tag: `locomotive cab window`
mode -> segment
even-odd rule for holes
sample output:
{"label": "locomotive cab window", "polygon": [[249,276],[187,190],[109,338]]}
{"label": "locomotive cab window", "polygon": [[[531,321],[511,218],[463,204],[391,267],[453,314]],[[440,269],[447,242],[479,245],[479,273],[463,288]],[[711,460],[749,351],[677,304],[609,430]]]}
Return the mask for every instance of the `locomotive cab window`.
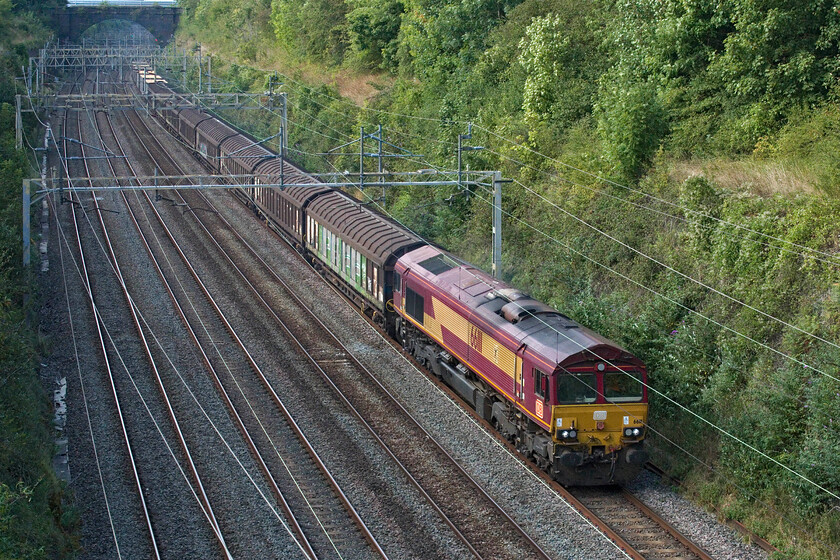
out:
{"label": "locomotive cab window", "polygon": [[424,321],[424,298],[418,294],[408,286],[406,286],[405,305],[405,312],[410,316],[415,319],[418,323],[422,325]]}
{"label": "locomotive cab window", "polygon": [[534,368],[534,393],[539,397],[546,399],[549,392],[549,376],[537,368]]}
{"label": "locomotive cab window", "polygon": [[643,392],[642,377],[640,372],[612,372],[604,374],[604,395],[606,399],[612,402],[638,402],[642,400],[643,396]]}
{"label": "locomotive cab window", "polygon": [[395,271],[394,274],[393,288],[395,292],[400,292],[401,290],[401,275]]}
{"label": "locomotive cab window", "polygon": [[597,399],[597,376],[593,373],[585,373],[577,374],[565,373],[557,376],[557,395],[559,404],[569,404],[594,403]]}

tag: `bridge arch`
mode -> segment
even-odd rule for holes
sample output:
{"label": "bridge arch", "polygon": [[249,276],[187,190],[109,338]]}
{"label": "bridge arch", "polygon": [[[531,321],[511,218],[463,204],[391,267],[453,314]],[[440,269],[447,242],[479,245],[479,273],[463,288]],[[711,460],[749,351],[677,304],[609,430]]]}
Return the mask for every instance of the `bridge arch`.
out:
{"label": "bridge arch", "polygon": [[97,24],[112,20],[124,20],[138,24],[148,30],[160,45],[167,45],[172,38],[180,22],[181,8],[170,4],[159,5],[149,2],[131,1],[117,3],[73,4],[54,11],[53,22],[59,36],[63,40],[78,43],[83,32]]}

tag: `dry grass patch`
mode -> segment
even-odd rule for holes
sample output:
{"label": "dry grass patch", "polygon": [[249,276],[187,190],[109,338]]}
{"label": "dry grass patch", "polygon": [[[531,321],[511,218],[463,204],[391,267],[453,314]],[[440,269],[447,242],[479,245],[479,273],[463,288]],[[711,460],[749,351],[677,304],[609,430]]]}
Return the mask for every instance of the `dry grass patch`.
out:
{"label": "dry grass patch", "polygon": [[299,74],[302,81],[309,85],[316,86],[322,84],[328,84],[336,87],[342,97],[346,98],[358,105],[362,106],[380,91],[393,83],[393,78],[383,74],[365,73],[348,69],[341,69],[327,70],[322,66],[304,61],[291,61],[290,56],[281,49],[272,49],[262,52],[257,64],[262,68],[273,70],[289,75]]}
{"label": "dry grass patch", "polygon": [[756,196],[766,197],[777,195],[817,194],[816,181],[812,174],[797,166],[775,161],[764,161],[746,160],[742,161],[722,160],[702,161],[691,160],[673,163],[669,176],[680,183],[693,176],[702,176],[714,182],[718,187],[734,191],[747,192]]}

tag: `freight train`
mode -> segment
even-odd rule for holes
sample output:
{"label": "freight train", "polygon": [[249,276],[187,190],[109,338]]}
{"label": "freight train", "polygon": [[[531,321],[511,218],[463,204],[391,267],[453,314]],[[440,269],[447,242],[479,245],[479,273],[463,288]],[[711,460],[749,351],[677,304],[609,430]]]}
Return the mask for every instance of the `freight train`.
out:
{"label": "freight train", "polygon": [[[193,150],[196,157],[216,173],[253,176],[253,186],[242,189],[252,208],[295,247],[320,272],[425,367],[442,380],[524,454],[564,485],[621,485],[633,479],[649,457],[644,447],[648,409],[646,368],[640,360],[611,341],[573,321],[557,311],[429,243],[397,223],[377,213],[341,191],[326,186],[208,112],[196,107],[170,106],[149,109],[174,134]],[[149,84],[151,92],[172,93],[163,83]],[[278,187],[281,182],[298,186]]]}

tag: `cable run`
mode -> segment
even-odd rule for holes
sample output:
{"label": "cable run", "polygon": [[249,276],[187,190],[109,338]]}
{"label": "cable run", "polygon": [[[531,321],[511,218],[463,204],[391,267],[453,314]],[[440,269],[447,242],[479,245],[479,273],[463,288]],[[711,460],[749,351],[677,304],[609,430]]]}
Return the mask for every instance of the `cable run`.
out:
{"label": "cable run", "polygon": [[[741,439],[715,424],[648,384],[639,381],[650,390],[702,422],[708,425],[727,437],[751,450],[836,499],[840,502],[840,496],[829,490],[819,484],[787,466]],[[538,233],[557,243],[563,244],[562,242],[507,212],[502,210],[508,217],[521,223]],[[569,250],[604,268],[611,269],[570,247],[563,245]],[[582,349],[587,350],[582,345],[553,327],[545,325]],[[617,272],[613,271],[625,279],[655,294],[660,295],[646,286]],[[728,327],[707,318],[714,323],[758,344],[760,343]],[[617,367],[608,360],[592,352],[595,356],[613,367]],[[479,199],[493,207],[493,203],[477,195]],[[820,372],[828,377],[840,381],[840,380],[824,372]],[[761,344],[767,348],[784,356],[787,355]],[[671,300],[674,303],[689,310],[688,307]],[[803,364],[815,371],[821,371],[810,366]]]}
{"label": "cable run", "polygon": [[[682,216],[665,212],[609,193],[603,190],[576,182],[550,171],[535,167],[509,156],[485,147],[485,151],[518,165],[556,180],[564,182],[576,187],[634,206],[639,209],[648,211],[666,218],[673,219],[685,223],[695,225],[707,230],[712,230],[713,226],[704,224],[699,221],[694,221]],[[753,240],[746,236],[723,232],[728,239],[739,239],[757,242],[763,246],[774,249],[834,266],[840,266],[840,262],[822,258],[816,255],[798,251],[778,245],[757,240]]]}
{"label": "cable run", "polygon": [[[807,331],[776,317],[704,283],[635,248],[573,214],[517,180],[513,180],[516,184],[569,217],[616,243],[677,275],[733,302],[757,313],[784,326],[840,350],[840,345]],[[840,379],[832,377],[834,379],[840,381]]]}
{"label": "cable run", "polygon": [[526,150],[549,161],[551,161],[569,169],[579,172],[596,179],[633,193],[638,194],[662,203],[705,218],[770,239],[796,247],[805,251],[819,254],[831,258],[838,258],[834,255],[770,235],[748,227],[721,219],[702,212],[687,208],[678,204],[642,191],[602,177],[546,155],[534,149],[502,136],[478,124],[474,124],[475,127],[486,132],[491,135],[513,145]]}
{"label": "cable run", "polygon": [[[611,271],[634,284],[692,312],[697,314],[714,323],[757,344],[838,381],[840,380],[824,372],[788,356],[728,327],[702,315],[686,306],[659,294],[654,290],[583,254],[544,232],[504,210],[500,209],[507,216],[525,225],[536,232],[561,245],[599,266]],[[840,496],[834,493],[758,449],[708,420],[649,385],[639,381],[649,389],[699,420],[735,441],[757,453],[763,457],[840,501]],[[363,195],[385,215],[389,217],[406,229],[423,239],[422,237],[392,215],[376,201],[362,191]],[[580,343],[574,341],[565,334],[545,323],[531,313],[547,327],[553,330],[559,335],[586,350]],[[494,203],[476,195],[480,199],[492,207],[495,207]],[[618,367],[609,361],[595,354],[598,358],[614,367]]]}

